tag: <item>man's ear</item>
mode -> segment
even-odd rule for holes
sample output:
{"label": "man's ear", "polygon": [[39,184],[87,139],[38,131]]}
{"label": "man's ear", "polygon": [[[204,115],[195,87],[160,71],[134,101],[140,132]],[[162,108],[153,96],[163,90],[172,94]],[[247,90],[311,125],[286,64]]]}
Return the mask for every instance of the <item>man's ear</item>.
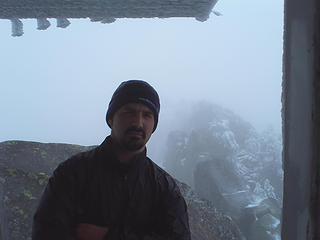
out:
{"label": "man's ear", "polygon": [[110,127],[111,129],[113,124],[113,123],[112,119],[108,119],[107,122]]}

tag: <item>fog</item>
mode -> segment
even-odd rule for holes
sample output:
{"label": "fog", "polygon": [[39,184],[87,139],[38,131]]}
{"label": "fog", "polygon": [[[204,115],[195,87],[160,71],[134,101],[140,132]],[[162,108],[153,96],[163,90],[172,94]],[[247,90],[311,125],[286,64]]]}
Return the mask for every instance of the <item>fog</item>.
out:
{"label": "fog", "polygon": [[[11,37],[11,24],[9,20],[0,20],[0,72],[0,142],[11,140],[20,140],[50,143],[69,143],[89,146],[100,144],[111,131],[104,120],[112,93],[123,80],[141,79],[150,83],[159,92],[161,105],[158,127],[148,144],[148,155],[176,179],[186,184],[182,189],[192,203],[192,210],[201,201],[190,193],[190,187],[199,197],[212,201],[216,218],[221,213],[247,240],[280,240],[283,179],[281,154],[282,150],[281,133],[281,102],[283,23],[283,1],[273,0],[266,1],[250,0],[219,0],[207,22],[200,22],[192,18],[148,19],[117,19],[114,23],[104,24],[84,19],[70,19],[71,25],[65,29],[57,28],[55,19],[49,19],[51,27],[44,31],[37,30],[37,21],[33,19],[23,19],[24,35],[20,37]],[[7,142],[1,143],[0,192],[9,214],[0,214],[0,231],[10,239],[20,239],[31,234],[32,216],[43,188],[56,165],[76,152],[88,149],[84,147],[46,144]],[[201,211],[189,212],[192,226],[210,239],[212,229],[221,231],[221,227],[232,231],[232,227],[221,218],[218,222],[207,216],[211,209],[201,206]],[[203,219],[208,222],[208,228],[204,227]],[[0,200],[0,213],[3,208]]]}
{"label": "fog", "polygon": [[36,20],[24,20],[24,35],[20,37],[11,37],[11,23],[5,19],[0,21],[1,54],[0,63],[1,68],[0,107],[0,141],[17,140],[70,143],[85,145],[95,145],[101,143],[110,131],[105,121],[105,115],[111,95],[120,82],[130,79],[144,79],[156,88],[160,96],[161,106],[158,129],[151,140],[149,151],[156,162],[161,162],[161,153],[168,133],[181,125],[183,114],[195,103],[202,100],[214,103],[229,109],[251,124],[259,131],[271,126],[280,134],[281,128],[281,104],[283,1],[273,0],[268,1],[248,0],[238,1],[220,0],[214,8],[223,16],[211,15],[209,20],[203,23],[191,18],[149,19],[119,19],[111,24],[94,23],[87,19],[70,19],[71,25],[65,29],[56,28],[54,19],[50,19],[51,27],[45,31],[36,31]]}

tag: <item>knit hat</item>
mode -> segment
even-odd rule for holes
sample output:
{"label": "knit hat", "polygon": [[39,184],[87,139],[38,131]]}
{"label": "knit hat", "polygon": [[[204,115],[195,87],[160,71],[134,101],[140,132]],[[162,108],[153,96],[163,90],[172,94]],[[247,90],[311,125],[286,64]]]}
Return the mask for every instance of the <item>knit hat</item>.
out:
{"label": "knit hat", "polygon": [[121,83],[114,93],[112,97],[107,111],[106,118],[107,124],[111,127],[107,121],[112,118],[114,114],[119,108],[128,103],[142,103],[149,107],[153,111],[154,115],[154,126],[153,133],[157,126],[158,121],[158,117],[160,109],[160,102],[159,97],[155,89],[150,85],[146,82],[141,80],[128,80],[130,81],[125,81]]}

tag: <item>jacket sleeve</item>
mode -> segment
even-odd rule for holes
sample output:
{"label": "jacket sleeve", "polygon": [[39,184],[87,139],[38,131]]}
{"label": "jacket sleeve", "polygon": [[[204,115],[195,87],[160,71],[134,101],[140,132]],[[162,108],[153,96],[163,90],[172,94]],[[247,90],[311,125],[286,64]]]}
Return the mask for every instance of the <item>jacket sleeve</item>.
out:
{"label": "jacket sleeve", "polygon": [[170,176],[166,176],[164,184],[161,184],[163,188],[160,193],[161,197],[160,196],[161,202],[159,207],[161,216],[159,216],[159,223],[156,227],[154,231],[150,231],[149,229],[145,229],[144,232],[136,232],[128,226],[124,226],[120,229],[110,229],[110,231],[107,235],[105,239],[108,240],[191,240],[191,236],[190,232],[187,208],[185,201],[176,183]]}
{"label": "jacket sleeve", "polygon": [[74,183],[73,176],[63,162],[54,172],[47,185],[41,199],[38,207],[33,218],[32,237],[33,240],[44,240],[42,239],[51,240],[75,240],[74,213],[74,186],[71,184]]}

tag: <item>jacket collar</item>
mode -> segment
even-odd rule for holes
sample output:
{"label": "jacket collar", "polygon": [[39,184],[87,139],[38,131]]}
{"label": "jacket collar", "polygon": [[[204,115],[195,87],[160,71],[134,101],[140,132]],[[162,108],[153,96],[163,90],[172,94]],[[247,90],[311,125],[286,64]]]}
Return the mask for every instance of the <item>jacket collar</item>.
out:
{"label": "jacket collar", "polygon": [[107,136],[100,146],[99,147],[100,152],[104,162],[108,165],[110,164],[120,168],[121,169],[126,169],[137,168],[141,167],[145,165],[146,159],[146,154],[147,150],[146,149],[142,152],[136,155],[130,164],[122,164],[117,158],[113,150],[112,145],[112,140],[111,136]]}

